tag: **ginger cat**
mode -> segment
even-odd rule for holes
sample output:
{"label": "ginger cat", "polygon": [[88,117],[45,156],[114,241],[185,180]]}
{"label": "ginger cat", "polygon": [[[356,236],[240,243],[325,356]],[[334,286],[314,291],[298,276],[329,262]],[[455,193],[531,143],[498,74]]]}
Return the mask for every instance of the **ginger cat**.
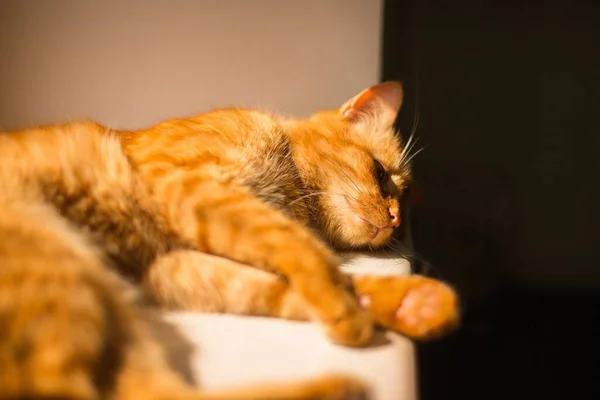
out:
{"label": "ginger cat", "polygon": [[331,249],[378,248],[388,243],[395,228],[401,224],[401,201],[410,182],[410,170],[392,125],[404,96],[400,83],[386,82],[363,91],[336,110],[321,112],[306,120],[284,119],[254,110],[223,109],[186,119],[171,120],[140,131],[116,132],[89,121],[0,134],[0,398],[139,399],[317,399],[366,398],[368,388],[350,377],[332,376],[305,382],[236,389],[226,393],[199,393],[172,370],[142,316],[143,294],[159,306],[169,309],[268,316],[321,322],[330,340],[355,347],[369,344],[376,324],[420,340],[444,333],[457,324],[459,311],[455,291],[438,281],[419,276],[395,277],[345,276],[338,269],[338,258]]}

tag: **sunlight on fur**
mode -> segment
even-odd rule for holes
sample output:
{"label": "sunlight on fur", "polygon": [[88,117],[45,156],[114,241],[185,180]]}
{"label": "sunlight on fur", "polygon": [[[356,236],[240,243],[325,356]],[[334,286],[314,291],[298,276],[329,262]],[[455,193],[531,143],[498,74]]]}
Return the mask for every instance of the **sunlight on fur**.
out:
{"label": "sunlight on fur", "polygon": [[348,276],[339,271],[339,258],[333,250],[372,249],[388,245],[395,230],[402,224],[401,216],[411,181],[409,148],[403,147],[392,125],[404,98],[401,84],[388,81],[365,90],[334,110],[322,111],[307,119],[284,118],[255,110],[219,109],[191,118],[169,120],[139,131],[114,131],[93,122],[76,122],[0,134],[0,205],[0,398],[139,399],[322,399],[367,398],[368,386],[352,377],[330,376],[310,381],[273,385],[268,383],[221,393],[202,393],[191,387],[168,365],[161,347],[149,330],[142,312],[148,300],[161,309],[265,316],[318,322],[330,340],[345,346],[368,346],[376,324],[415,339],[430,339],[446,333],[458,324],[459,309],[456,293],[444,283],[420,276]]}

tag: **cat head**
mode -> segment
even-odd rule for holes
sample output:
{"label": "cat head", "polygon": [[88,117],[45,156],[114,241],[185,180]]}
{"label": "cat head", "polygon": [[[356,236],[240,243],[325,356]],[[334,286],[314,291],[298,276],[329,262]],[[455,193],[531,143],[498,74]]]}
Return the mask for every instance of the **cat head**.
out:
{"label": "cat head", "polygon": [[315,214],[314,219],[319,229],[334,246],[341,248],[380,247],[390,242],[393,232],[402,224],[402,211],[411,179],[410,168],[407,161],[407,152],[402,150],[399,134],[394,130],[394,122],[403,102],[403,88],[399,82],[386,82],[364,90],[341,105],[338,109],[318,112],[309,119],[292,122],[291,139],[295,162],[306,185],[316,195],[310,198]]}

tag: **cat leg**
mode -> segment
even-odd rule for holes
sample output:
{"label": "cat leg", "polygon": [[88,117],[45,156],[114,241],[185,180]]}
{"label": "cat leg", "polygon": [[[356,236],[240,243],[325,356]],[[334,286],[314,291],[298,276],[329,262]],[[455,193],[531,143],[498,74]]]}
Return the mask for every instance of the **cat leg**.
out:
{"label": "cat leg", "polygon": [[[150,267],[144,281],[145,287],[160,305],[168,309],[276,317],[297,320],[313,320],[315,316],[312,310],[282,277],[223,258],[194,251],[174,251],[159,258]],[[417,275],[386,277],[357,275],[350,278],[361,304],[371,315],[377,324],[414,339],[429,339],[450,331],[458,324],[459,308],[457,296],[453,289],[437,280]]]}
{"label": "cat leg", "polygon": [[314,316],[311,309],[295,291],[291,290],[290,285],[283,277],[224,258],[195,251],[180,250],[168,253],[158,258],[148,269],[143,284],[150,295],[160,306],[168,309],[204,312],[276,317],[297,320],[312,320]]}
{"label": "cat leg", "polygon": [[454,289],[438,280],[418,275],[400,276],[371,276],[359,275],[353,277],[354,287],[361,304],[372,316],[378,325],[400,333],[411,338],[420,340],[433,339],[451,331],[458,326],[460,317],[460,309],[458,296]]}
{"label": "cat leg", "polygon": [[[166,307],[175,309],[250,315],[265,315],[304,320],[308,319],[309,309],[299,296],[293,292],[281,277],[222,258],[193,251],[180,250],[163,255],[151,265],[144,286],[152,292],[152,297]],[[127,350],[123,369],[118,381],[117,398],[125,400],[151,399],[228,400],[367,400],[369,392],[366,384],[350,376],[330,374],[314,379],[277,383],[261,383],[251,386],[199,393],[186,386],[167,364],[157,341],[147,333],[152,330],[137,322],[139,338]]]}
{"label": "cat leg", "polygon": [[1,213],[0,224],[0,399],[64,399],[91,400],[114,398],[126,400],[179,399],[193,400],[220,399],[285,399],[296,400],[329,399],[363,399],[366,392],[363,385],[354,379],[332,376],[305,382],[275,385],[261,385],[251,388],[204,395],[184,382],[169,366],[162,353],[162,349],[151,335],[139,315],[126,300],[123,284],[102,265],[91,247],[48,207],[12,206],[0,199]]}
{"label": "cat leg", "polygon": [[185,183],[181,187],[196,187],[197,194],[189,193],[183,198],[184,204],[173,204],[168,213],[178,215],[177,220],[189,223],[189,210],[193,210],[197,223],[190,234],[201,251],[226,258],[280,275],[288,281],[293,290],[299,294],[325,327],[329,337],[335,342],[353,346],[365,345],[372,338],[373,328],[371,319],[360,307],[348,287],[348,282],[338,269],[339,260],[327,247],[306,228],[270,207],[249,193],[211,182],[199,183],[193,181]]}
{"label": "cat leg", "polygon": [[[351,400],[367,400],[369,391],[365,383],[353,377],[328,373],[320,378],[278,383],[261,383],[244,387],[205,392],[192,387],[175,372],[168,363],[159,340],[154,335],[146,318],[131,318],[130,323],[132,339],[124,350],[123,363],[116,382],[115,397],[122,400],[170,400]],[[228,267],[225,263],[231,263],[230,272],[244,267],[243,273],[254,275],[254,280],[240,283],[244,285],[256,283],[260,289],[274,288],[283,289],[280,285],[281,279],[271,274],[216,257],[192,251],[179,251],[162,256],[154,265],[173,266],[178,265],[190,270],[186,272],[198,271],[199,262],[213,261],[214,273]],[[281,297],[280,309],[287,316],[292,315],[298,317],[308,308],[300,302],[299,297],[289,291]],[[194,303],[205,307],[214,307],[214,300],[219,298],[219,294],[212,292],[205,299],[209,303]],[[255,292],[255,302],[250,301],[245,304],[254,304],[255,310],[264,310],[261,305],[261,296]],[[180,278],[190,278],[186,285],[188,289],[195,283],[193,275]],[[192,291],[197,294],[206,289],[210,289],[214,291],[215,287],[200,286],[201,291]],[[238,281],[237,288],[238,297],[247,296],[239,292],[240,286]],[[247,308],[243,311],[237,308],[237,312],[249,313]],[[142,310],[138,309],[138,315],[144,317]],[[176,302],[187,297],[176,297]],[[236,291],[230,291],[231,299]],[[187,263],[180,262],[187,258]],[[224,263],[216,261],[221,259]]]}

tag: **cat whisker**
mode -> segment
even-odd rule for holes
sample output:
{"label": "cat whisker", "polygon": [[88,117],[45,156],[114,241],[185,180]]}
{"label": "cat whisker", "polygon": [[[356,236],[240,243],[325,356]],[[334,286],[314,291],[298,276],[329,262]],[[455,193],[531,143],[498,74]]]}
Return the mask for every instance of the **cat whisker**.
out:
{"label": "cat whisker", "polygon": [[411,132],[408,139],[401,152],[400,159],[400,164],[402,168],[408,168],[410,162],[422,149],[422,148],[411,156],[408,156],[412,150],[418,139],[415,136],[420,120],[420,110],[419,89],[418,72],[417,74],[415,94],[415,112],[412,125]]}
{"label": "cat whisker", "polygon": [[416,151],[405,160],[402,161],[402,167],[404,168],[408,168],[408,165],[409,167],[411,161],[421,152],[426,148],[424,147],[422,147]]}
{"label": "cat whisker", "polygon": [[418,71],[417,74],[415,85],[416,86],[415,91],[415,116],[414,114],[413,124],[411,132],[411,136],[415,134],[418,127],[418,125],[420,121],[420,109],[419,90],[419,86]]}
{"label": "cat whisker", "polygon": [[[392,239],[388,245],[391,246],[391,250],[398,250],[402,253],[398,254],[411,262],[411,269],[413,268],[412,262],[418,262],[425,265],[422,271],[411,271],[413,272],[417,272],[421,274],[428,275],[432,275],[441,279],[442,280],[446,280],[443,274],[431,263],[424,257],[414,249],[409,249],[396,238],[392,237]],[[428,272],[433,272],[433,274],[429,274]]]}
{"label": "cat whisker", "polygon": [[363,191],[361,187],[350,177],[346,171],[345,171],[340,167],[331,162],[330,162],[334,167],[348,179],[349,180],[344,182],[350,182],[356,189],[359,193]]}
{"label": "cat whisker", "polygon": [[[327,159],[328,162],[341,173],[349,180],[346,182],[350,182],[356,189],[358,193],[364,193],[364,188],[362,188],[349,176],[347,172],[342,169],[342,168],[331,161]],[[350,196],[350,194],[346,194],[344,195]],[[356,200],[356,198],[353,199]]]}
{"label": "cat whisker", "polygon": [[405,258],[409,259],[413,257],[414,253],[404,246],[397,238],[393,237],[390,240],[390,242],[386,244],[385,248],[387,249],[394,250],[399,250],[402,252],[400,255]]}
{"label": "cat whisker", "polygon": [[310,193],[302,196],[290,202],[285,206],[287,207],[291,206],[294,204],[307,198],[324,194],[327,191],[319,191],[321,192]]}
{"label": "cat whisker", "polygon": [[408,139],[404,145],[400,155],[400,164],[402,165],[403,160],[405,159],[406,155],[410,150],[414,136],[414,130],[410,135]]}
{"label": "cat whisker", "polygon": [[418,140],[419,139],[414,136],[414,133],[412,133],[407,142],[406,146],[403,150],[401,154],[400,160],[400,164],[402,168],[406,168],[410,165],[409,164],[410,159],[412,159],[411,155],[410,155],[416,144]]}

